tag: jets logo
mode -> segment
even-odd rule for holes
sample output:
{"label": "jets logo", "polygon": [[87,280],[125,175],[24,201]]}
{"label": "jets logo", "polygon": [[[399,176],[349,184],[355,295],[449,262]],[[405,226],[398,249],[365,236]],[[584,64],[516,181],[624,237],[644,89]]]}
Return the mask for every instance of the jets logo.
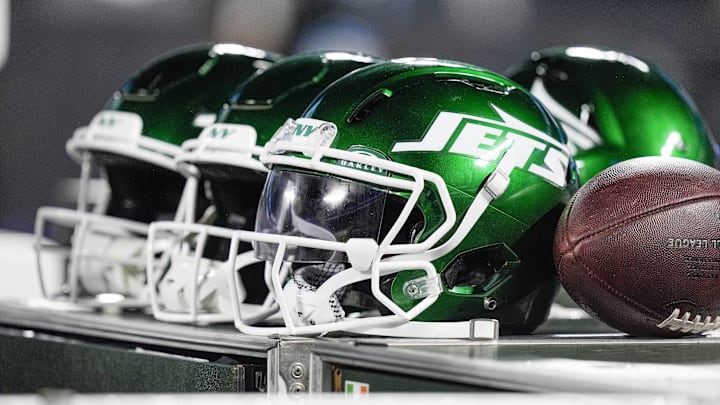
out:
{"label": "jets logo", "polygon": [[593,128],[588,125],[589,115],[590,112],[586,104],[581,107],[581,113],[579,117],[575,115],[552,97],[547,91],[541,78],[535,78],[531,87],[530,92],[539,100],[540,100],[559,122],[568,137],[568,147],[573,155],[582,150],[587,150],[602,144],[602,138]]}
{"label": "jets logo", "polygon": [[440,112],[425,133],[421,141],[398,142],[392,147],[392,152],[446,151],[449,153],[463,155],[494,162],[508,154],[513,157],[514,167],[530,172],[559,187],[564,187],[570,158],[566,146],[557,140],[507,113],[498,107],[491,104],[501,120],[494,120],[482,117],[450,112]]}

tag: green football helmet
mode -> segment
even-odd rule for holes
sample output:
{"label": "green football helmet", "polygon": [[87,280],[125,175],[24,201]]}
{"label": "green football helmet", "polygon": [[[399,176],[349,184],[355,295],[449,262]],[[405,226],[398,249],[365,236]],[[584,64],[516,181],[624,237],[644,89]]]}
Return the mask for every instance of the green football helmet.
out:
{"label": "green football helmet", "polygon": [[[321,93],[298,120],[288,120],[266,146],[260,160],[270,167],[255,223],[256,233],[236,235],[238,240],[253,240],[256,257],[270,262],[273,291],[279,302],[285,327],[273,329],[274,333],[309,334],[339,331],[390,336],[431,337],[493,337],[499,321],[501,333],[529,333],[545,320],[558,285],[552,261],[552,236],[557,217],[577,186],[577,177],[564,134],[555,120],[531,94],[505,77],[471,65],[434,59],[412,58],[389,61],[360,69],[338,80]],[[292,263],[288,282],[282,283],[283,263]]]}
{"label": "green football helmet", "polygon": [[[91,305],[143,305],[148,302],[145,270],[148,227],[151,221],[174,218],[188,212],[177,207],[207,205],[207,201],[190,202],[183,194],[185,179],[176,169],[175,156],[181,152],[181,144],[186,140],[197,137],[205,126],[215,121],[216,114],[238,85],[259,69],[267,68],[278,57],[264,51],[233,44],[200,44],[180,48],[158,56],[143,67],[120,88],[87,127],[78,128],[66,145],[67,153],[82,166],[76,210],[44,206],[37,211],[35,235],[41,279],[58,279],[42,266],[42,255],[61,246],[68,260],[66,268],[61,269],[61,288],[44,292],[46,296],[79,300]],[[91,198],[91,187],[105,184],[98,199]],[[101,180],[91,179],[97,173]]]}
{"label": "green football helmet", "polygon": [[530,90],[560,122],[568,137],[568,144],[575,158],[582,183],[612,164],[635,157],[648,156],[667,156],[687,158],[711,165],[717,164],[719,153],[716,141],[692,100],[679,84],[656,66],[631,55],[608,49],[579,46],[551,48],[532,53],[530,58],[511,68],[506,75]]}
{"label": "green football helmet", "polygon": [[[268,293],[264,273],[264,263],[254,258],[250,243],[242,244],[235,253],[237,283],[231,288],[226,263],[229,257],[230,237],[235,230],[253,230],[257,209],[267,172],[265,166],[257,159],[264,145],[287,119],[299,116],[316,96],[328,85],[351,71],[378,62],[377,58],[355,53],[337,52],[312,52],[283,58],[267,69],[252,76],[238,88],[219,112],[217,121],[204,129],[198,138],[186,141],[175,160],[180,170],[188,175],[186,187],[189,195],[208,193],[212,204],[199,219],[192,215],[185,216],[183,221],[156,222],[151,227],[149,238],[150,251],[162,251],[147,266],[153,312],[156,319],[173,322],[196,323],[230,322],[236,319],[239,325],[253,324],[277,312],[277,304]],[[186,213],[195,211],[186,206]]]}

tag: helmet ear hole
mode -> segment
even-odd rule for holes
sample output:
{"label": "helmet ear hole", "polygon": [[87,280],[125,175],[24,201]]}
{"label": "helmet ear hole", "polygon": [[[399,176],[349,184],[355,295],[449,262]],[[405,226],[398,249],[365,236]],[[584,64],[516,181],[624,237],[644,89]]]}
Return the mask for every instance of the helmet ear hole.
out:
{"label": "helmet ear hole", "polygon": [[442,275],[446,285],[451,290],[457,287],[461,287],[465,288],[481,286],[506,267],[509,263],[518,261],[517,257],[510,250],[505,244],[497,244],[496,245],[488,246],[463,253],[454,259]]}

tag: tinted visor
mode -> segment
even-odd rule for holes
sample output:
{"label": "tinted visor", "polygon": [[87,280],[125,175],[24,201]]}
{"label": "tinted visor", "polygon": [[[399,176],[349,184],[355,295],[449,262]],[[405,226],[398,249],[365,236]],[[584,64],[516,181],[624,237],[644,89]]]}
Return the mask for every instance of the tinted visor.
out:
{"label": "tinted visor", "polygon": [[[407,201],[390,193],[385,189],[359,182],[284,170],[273,170],[268,176],[256,219],[256,232],[305,237],[330,241],[345,242],[351,238],[371,238],[379,242],[397,219],[397,214]],[[285,260],[297,262],[331,262],[347,261],[346,255],[333,251],[288,245]],[[277,244],[257,242],[255,248],[256,256],[263,260],[272,260],[277,249]],[[422,226],[422,215],[416,209],[408,220],[409,225]],[[398,238],[408,233],[407,223]]]}

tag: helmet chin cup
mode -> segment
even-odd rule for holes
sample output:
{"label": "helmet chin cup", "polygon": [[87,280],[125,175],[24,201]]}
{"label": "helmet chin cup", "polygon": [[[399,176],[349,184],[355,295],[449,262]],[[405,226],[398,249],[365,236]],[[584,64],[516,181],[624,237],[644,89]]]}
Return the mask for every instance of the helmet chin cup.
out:
{"label": "helmet chin cup", "polygon": [[235,307],[242,308],[241,312],[254,323],[277,311],[272,300],[268,300],[262,305],[244,303],[246,296],[246,289],[239,277],[235,279],[231,273],[243,271],[245,267],[261,262],[254,257],[252,252],[234,251],[234,261],[209,259],[201,256],[208,237],[224,238],[229,239],[232,231],[224,228],[198,224],[169,221],[159,221],[151,224],[148,235],[148,245],[151,252],[162,252],[162,255],[148,254],[146,267],[148,281],[151,286],[150,291],[151,308],[156,319],[168,322],[205,324],[231,322],[234,318]]}
{"label": "helmet chin cup", "polygon": [[323,295],[314,290],[300,288],[295,282],[291,281],[286,283],[283,289],[283,299],[288,305],[288,310],[294,326],[302,326],[333,323],[344,317],[344,310],[335,302],[335,312],[333,309],[333,303],[331,297]]}
{"label": "helmet chin cup", "polygon": [[[35,226],[35,248],[40,282],[45,298],[70,301],[84,304],[93,307],[133,307],[147,305],[144,268],[145,242],[148,226],[142,223],[102,215],[55,207],[41,207],[37,212]],[[66,232],[72,234],[68,244],[58,244],[45,238],[45,232],[58,233]],[[47,272],[65,271],[65,275],[60,288],[54,291],[49,290],[43,280],[58,280],[58,275]],[[63,269],[48,265],[47,255],[57,256],[58,253],[64,257],[67,264]],[[108,300],[109,294],[113,294],[113,298]]]}
{"label": "helmet chin cup", "polygon": [[203,258],[198,261],[193,257],[184,255],[180,253],[175,253],[172,258],[170,267],[158,285],[159,298],[163,305],[164,311],[180,313],[185,311],[191,315],[190,323],[197,321],[197,315],[201,312],[214,311],[221,313],[230,314],[231,310],[229,294],[229,277],[227,273],[227,267],[220,263]]}

